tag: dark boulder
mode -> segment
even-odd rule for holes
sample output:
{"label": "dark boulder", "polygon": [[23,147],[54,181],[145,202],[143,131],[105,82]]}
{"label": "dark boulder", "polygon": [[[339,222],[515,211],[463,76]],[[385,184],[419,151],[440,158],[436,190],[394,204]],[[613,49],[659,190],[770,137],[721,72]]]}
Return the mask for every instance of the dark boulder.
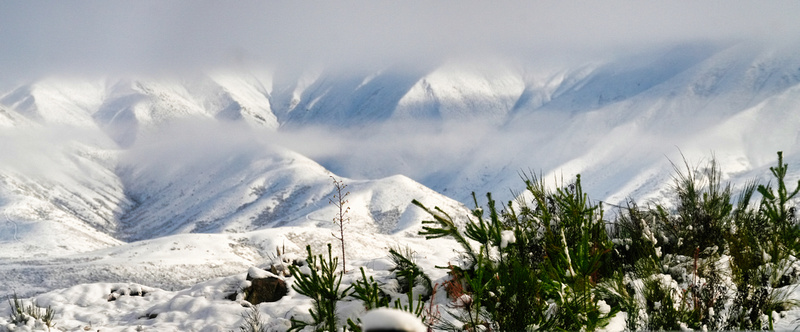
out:
{"label": "dark boulder", "polygon": [[243,289],[244,299],[251,304],[254,305],[265,302],[274,302],[279,300],[288,293],[288,288],[285,281],[275,276],[263,276],[254,277],[253,273],[249,273],[246,280],[250,281],[250,286]]}

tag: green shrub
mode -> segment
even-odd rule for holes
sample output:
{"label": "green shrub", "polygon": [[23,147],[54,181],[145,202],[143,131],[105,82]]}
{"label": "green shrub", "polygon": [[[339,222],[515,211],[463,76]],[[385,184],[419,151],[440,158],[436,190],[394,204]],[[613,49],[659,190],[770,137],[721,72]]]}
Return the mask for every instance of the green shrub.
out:
{"label": "green shrub", "polygon": [[37,325],[46,327],[48,331],[55,326],[53,319],[55,315],[55,311],[49,306],[46,308],[42,308],[37,305],[35,299],[26,305],[23,300],[19,299],[16,293],[8,300],[11,308],[10,321],[13,324],[19,326],[29,324],[29,320],[35,320],[34,324]]}
{"label": "green shrub", "polygon": [[759,211],[768,221],[766,231],[774,237],[768,252],[771,258],[773,263],[777,263],[789,254],[796,254],[800,248],[800,228],[795,213],[797,208],[788,206],[791,199],[795,198],[800,190],[800,179],[794,190],[790,192],[786,185],[785,179],[789,165],[783,163],[783,157],[782,152],[778,152],[778,166],[769,168],[771,172],[776,179],[777,185],[777,192],[773,191],[772,187],[768,185],[758,185],[758,191],[763,197],[761,202]]}
{"label": "green shrub", "polygon": [[611,264],[612,243],[607,234],[602,205],[591,203],[587,194],[583,192],[580,175],[577,174],[575,182],[558,188],[554,191],[547,191],[544,181],[532,176],[525,177],[527,190],[531,195],[535,208],[524,209],[528,214],[525,219],[540,222],[539,228],[544,229],[545,257],[543,264],[543,270],[550,282],[546,284],[546,298],[555,300],[556,312],[550,319],[552,328],[571,330],[583,329],[592,330],[604,326],[607,322],[618,310],[613,308],[608,311],[600,303],[602,293],[597,285],[605,279],[613,276],[614,268]]}
{"label": "green shrub", "polygon": [[400,288],[400,292],[405,294],[413,291],[413,288],[418,285],[423,287],[423,299],[427,301],[432,292],[432,281],[422,270],[412,258],[414,253],[407,249],[402,253],[396,249],[390,247],[389,252],[390,259],[394,262],[395,267],[391,269],[395,274]]}
{"label": "green shrub", "polygon": [[290,331],[298,331],[308,326],[312,327],[317,331],[337,331],[339,324],[336,314],[337,302],[346,297],[353,286],[349,286],[341,290],[342,274],[335,272],[338,265],[338,259],[332,256],[331,245],[328,243],[328,260],[323,259],[322,254],[316,257],[312,254],[310,246],[307,246],[307,262],[309,270],[309,274],[302,273],[299,267],[293,265],[288,267],[295,278],[292,288],[300,294],[310,297],[313,301],[313,308],[308,310],[312,318],[312,322],[307,322],[291,318],[291,326]]}
{"label": "green shrub", "polygon": [[239,328],[240,332],[267,332],[268,328],[264,324],[259,311],[255,304],[247,309],[242,314],[243,321]]}
{"label": "green shrub", "polygon": [[[644,280],[644,287],[638,291],[645,300],[640,306],[646,314],[636,327],[651,329],[703,328],[718,329],[724,326],[717,313],[725,309],[724,304],[729,301],[728,290],[732,286],[721,277],[717,263],[722,253],[729,250],[726,240],[733,219],[732,186],[721,182],[721,170],[713,158],[702,168],[692,168],[684,158],[685,172],[673,164],[676,174],[674,181],[674,207],[670,208],[660,204],[651,209],[639,209],[633,202],[629,203],[629,209],[617,219],[620,231],[616,242],[627,244],[625,248],[617,248],[631,280]],[[673,285],[672,291],[665,289],[666,285],[652,281],[654,277],[659,280],[667,276],[681,285]]]}
{"label": "green shrub", "polygon": [[[755,182],[748,182],[739,197],[737,208],[733,215],[732,230],[726,239],[730,246],[731,269],[737,288],[728,322],[728,328],[749,329],[773,328],[772,312],[785,310],[797,306],[798,302],[788,299],[788,292],[779,288],[797,282],[797,272],[790,266],[797,261],[799,228],[794,206],[788,206],[800,189],[800,181],[795,189],[791,191],[787,188],[785,178],[789,166],[783,163],[783,153],[778,151],[778,165],[769,169],[776,180],[777,193],[770,184],[760,185]],[[762,196],[756,210],[752,208],[751,201],[756,191]]]}
{"label": "green shrub", "polygon": [[[778,166],[771,169],[778,181],[779,192],[773,195],[770,187],[748,181],[734,201],[731,185],[721,183],[721,171],[713,159],[703,168],[691,168],[686,161],[686,174],[676,167],[674,207],[668,208],[662,205],[641,209],[630,199],[627,208],[621,208],[615,224],[614,241],[614,261],[622,267],[624,287],[618,287],[619,303],[624,304],[629,315],[628,327],[632,329],[674,329],[680,327],[696,329],[759,329],[772,327],[771,311],[782,311],[795,305],[777,288],[796,281],[795,277],[786,275],[797,251],[793,246],[797,224],[787,201],[796,194],[785,189],[784,180],[786,169],[779,152]],[[652,282],[652,277],[667,276],[676,281],[670,294],[666,294],[662,284]],[[761,203],[756,208],[752,202],[756,192],[764,192]],[[729,264],[720,265],[722,255],[729,255]],[[731,272],[729,280],[725,271],[728,266]],[[638,295],[644,302],[632,300]],[[672,306],[664,306],[664,301],[672,302]]]}
{"label": "green shrub", "polygon": [[[486,328],[497,330],[594,330],[603,326],[619,311],[627,312],[627,329],[669,330],[686,329],[772,329],[772,313],[788,310],[798,303],[787,298],[799,278],[797,255],[800,250],[800,229],[792,202],[800,191],[800,182],[792,191],[784,184],[788,167],[778,152],[778,166],[771,168],[778,189],[749,181],[734,200],[732,185],[721,182],[722,173],[714,158],[702,167],[693,167],[684,159],[685,170],[673,165],[675,169],[672,203],[641,207],[631,198],[626,207],[620,207],[614,222],[606,223],[602,205],[590,201],[582,189],[580,175],[572,183],[550,190],[534,175],[523,175],[526,187],[525,197],[500,209],[488,193],[486,209],[479,207],[474,194],[475,207],[467,224],[460,228],[450,215],[438,208],[431,209],[413,201],[432,216],[433,220],[424,221],[420,234],[428,238],[450,237],[460,245],[465,262],[459,266],[450,266],[450,288],[463,293],[453,300],[454,314],[464,326],[444,326],[451,330]],[[761,197],[759,204],[752,204],[757,192]]]}
{"label": "green shrub", "polygon": [[706,253],[721,252],[725,249],[725,236],[728,228],[733,207],[732,201],[732,189],[730,184],[721,184],[721,171],[715,160],[711,159],[704,168],[692,168],[684,158],[685,172],[673,164],[676,174],[674,181],[675,207],[672,211],[663,205],[656,205],[656,226],[665,241],[661,245],[662,251],[666,254],[674,254],[692,257],[698,248],[704,258]]}
{"label": "green shrub", "polygon": [[[414,314],[418,317],[422,317],[422,312],[424,308],[424,302],[430,299],[433,290],[432,281],[421,269],[412,258],[414,253],[408,249],[403,253],[391,247],[389,251],[391,260],[395,263],[395,267],[391,269],[394,273],[398,283],[400,293],[406,294],[406,304],[398,298],[394,302],[394,308]],[[421,293],[415,295],[414,291],[417,285],[422,287]]]}
{"label": "green shrub", "polygon": [[382,307],[388,307],[391,301],[391,297],[382,290],[371,275],[368,279],[362,266],[360,270],[362,276],[362,280],[357,280],[355,284],[353,284],[353,291],[352,296],[357,299],[362,301],[366,310],[370,310]]}
{"label": "green shrub", "polygon": [[[544,182],[533,176],[523,176],[531,201],[510,202],[504,211],[498,210],[496,202],[487,194],[488,219],[473,194],[476,205],[470,220],[461,231],[451,217],[439,209],[431,210],[414,201],[433,216],[434,220],[426,221],[420,234],[428,238],[451,237],[461,245],[466,261],[463,267],[454,268],[465,287],[466,298],[456,299],[461,311],[460,318],[467,330],[482,325],[501,330],[522,330],[532,328],[571,330],[585,328],[591,330],[603,326],[619,309],[604,306],[597,286],[603,277],[613,275],[613,268],[604,266],[609,262],[612,245],[607,235],[601,206],[590,203],[582,189],[579,175],[575,182],[554,191],[547,190]],[[474,249],[468,239],[477,242],[480,248]]]}

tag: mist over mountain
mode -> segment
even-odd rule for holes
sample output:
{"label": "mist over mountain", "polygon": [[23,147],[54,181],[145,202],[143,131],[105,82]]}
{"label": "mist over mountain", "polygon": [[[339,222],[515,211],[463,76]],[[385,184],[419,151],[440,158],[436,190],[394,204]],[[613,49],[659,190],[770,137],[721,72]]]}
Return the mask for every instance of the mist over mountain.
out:
{"label": "mist over mountain", "polygon": [[[378,177],[396,173],[405,174],[438,191],[467,203],[472,190],[480,194],[490,191],[508,197],[509,190],[519,190],[518,171],[540,172],[549,178],[585,173],[586,184],[596,198],[618,203],[628,195],[647,196],[669,181],[669,175],[627,182],[643,173],[667,175],[673,170],[670,161],[681,163],[681,154],[696,163],[713,155],[724,161],[722,169],[732,176],[745,176],[742,172],[763,167],[774,161],[775,151],[784,150],[791,156],[797,139],[794,101],[800,64],[789,49],[771,49],[751,44],[721,45],[707,44],[686,44],[646,53],[629,54],[614,60],[591,62],[572,67],[541,67],[509,63],[480,64],[450,61],[420,76],[414,84],[393,84],[403,96],[377,114],[372,105],[384,99],[362,97],[388,95],[386,87],[374,88],[374,95],[355,88],[352,99],[337,99],[331,78],[323,77],[305,92],[312,105],[292,109],[285,125],[294,129],[302,123],[325,127],[324,131],[301,131],[304,139],[311,139],[314,144],[294,144],[294,148],[338,173],[354,177]],[[318,124],[314,119],[326,109],[337,110],[323,116]],[[378,76],[365,76],[362,81],[387,80]],[[360,79],[347,78],[350,86]],[[737,125],[731,124],[742,118],[749,119]],[[745,150],[737,142],[748,142]],[[387,120],[373,120],[379,114]],[[359,124],[367,118],[370,125]]]}

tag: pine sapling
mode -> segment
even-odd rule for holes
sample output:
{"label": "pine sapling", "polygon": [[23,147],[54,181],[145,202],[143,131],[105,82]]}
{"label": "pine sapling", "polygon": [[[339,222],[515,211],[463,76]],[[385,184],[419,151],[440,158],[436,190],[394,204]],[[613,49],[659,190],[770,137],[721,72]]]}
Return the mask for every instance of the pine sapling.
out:
{"label": "pine sapling", "polygon": [[366,310],[368,311],[374,309],[384,307],[388,307],[390,302],[391,298],[381,290],[378,284],[371,275],[368,279],[362,266],[360,269],[362,277],[362,280],[357,280],[353,285],[353,290],[352,297],[362,301]]}
{"label": "pine sapling", "polygon": [[239,328],[239,332],[264,332],[268,331],[267,327],[262,319],[259,311],[257,306],[255,304],[241,314],[243,320]]}
{"label": "pine sapling", "polygon": [[294,318],[290,319],[292,325],[289,331],[297,331],[302,330],[306,327],[313,327],[317,331],[336,331],[339,327],[337,312],[337,303],[351,294],[353,285],[341,289],[342,274],[337,274],[335,270],[338,265],[338,259],[332,256],[331,244],[328,244],[328,260],[324,259],[322,255],[314,256],[311,251],[310,245],[306,247],[307,254],[308,274],[304,274],[298,266],[290,265],[289,269],[295,278],[292,288],[298,293],[307,296],[313,300],[313,305],[309,312],[313,322],[308,322]]}
{"label": "pine sapling", "polygon": [[777,235],[777,241],[774,241],[770,254],[773,263],[777,263],[788,254],[795,254],[798,250],[800,246],[798,239],[800,232],[795,214],[795,207],[791,207],[790,200],[794,199],[800,191],[800,179],[795,190],[790,190],[786,185],[786,178],[788,167],[783,161],[783,154],[780,150],[778,153],[778,166],[769,168],[777,181],[777,192],[773,191],[771,186],[759,185],[757,191],[762,194],[761,208],[763,213],[771,222]]}

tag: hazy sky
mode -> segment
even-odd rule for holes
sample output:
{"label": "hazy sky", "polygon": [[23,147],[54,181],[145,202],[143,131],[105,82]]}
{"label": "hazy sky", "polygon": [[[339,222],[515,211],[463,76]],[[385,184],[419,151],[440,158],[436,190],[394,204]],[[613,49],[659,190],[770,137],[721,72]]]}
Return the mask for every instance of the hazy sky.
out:
{"label": "hazy sky", "polygon": [[800,38],[800,1],[582,1],[565,3],[553,1],[433,1],[255,1],[1,1],[0,6],[0,70],[6,78],[29,79],[36,76],[57,73],[82,74],[188,72],[211,68],[260,65],[306,65],[310,63],[365,64],[426,61],[452,56],[500,54],[518,57],[551,56],[580,56],[589,53],[607,53],[623,47],[641,47],[686,40],[732,40],[744,38],[790,40]]}

